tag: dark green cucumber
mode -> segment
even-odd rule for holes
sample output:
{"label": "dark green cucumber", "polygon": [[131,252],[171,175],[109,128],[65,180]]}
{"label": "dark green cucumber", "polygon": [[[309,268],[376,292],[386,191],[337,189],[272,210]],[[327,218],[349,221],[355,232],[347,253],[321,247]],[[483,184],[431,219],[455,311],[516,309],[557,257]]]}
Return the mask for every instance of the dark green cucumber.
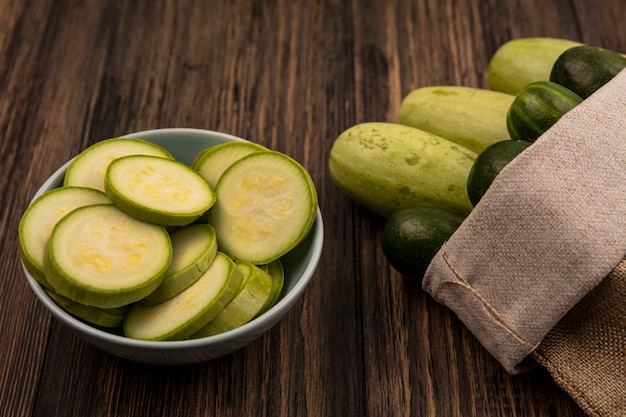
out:
{"label": "dark green cucumber", "polygon": [[516,97],[507,113],[507,128],[512,140],[525,140],[534,141],[546,131],[566,113],[582,102],[582,98],[562,85],[549,81],[540,81],[528,84]]}
{"label": "dark green cucumber", "polygon": [[550,76],[550,80],[566,87],[584,99],[588,97],[605,84],[626,67],[626,58],[618,53],[604,48],[585,45],[571,48],[562,53],[557,59],[554,64]]}
{"label": "dark green cucumber", "polygon": [[480,153],[474,163],[468,175],[467,188],[470,201],[475,206],[482,197],[501,170],[523,151],[533,143],[526,140],[504,140],[491,145]]}
{"label": "dark green cucumber", "polygon": [[385,256],[392,267],[409,279],[421,280],[431,261],[442,246],[463,222],[464,217],[439,208],[429,207],[412,207],[394,212],[386,221],[382,236],[382,248]]}

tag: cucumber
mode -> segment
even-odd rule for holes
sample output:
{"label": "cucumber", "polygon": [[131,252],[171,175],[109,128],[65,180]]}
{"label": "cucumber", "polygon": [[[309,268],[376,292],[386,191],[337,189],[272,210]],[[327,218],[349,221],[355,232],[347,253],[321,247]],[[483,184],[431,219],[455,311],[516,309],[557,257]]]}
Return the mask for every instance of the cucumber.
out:
{"label": "cucumber", "polygon": [[238,292],[217,316],[191,336],[191,338],[197,338],[206,337],[222,333],[236,328],[245,324],[257,316],[265,305],[270,296],[272,285],[272,279],[270,275],[257,266],[247,262],[241,262],[236,265],[240,269],[242,276],[242,283]]}
{"label": "cucumber", "polygon": [[222,253],[218,252],[211,266],[196,282],[174,297],[162,303],[150,306],[137,303],[132,306],[123,324],[124,333],[127,337],[144,340],[179,340],[186,339],[219,314],[230,301],[239,287],[241,277],[232,260]]}
{"label": "cucumber", "polygon": [[549,81],[539,81],[527,85],[516,97],[507,114],[507,128],[512,139],[534,141],[546,131],[566,113],[582,102],[582,98],[570,90],[556,83]]}
{"label": "cucumber", "polygon": [[106,172],[109,165],[113,160],[123,156],[136,154],[158,156],[165,158],[173,159],[172,155],[165,148],[150,142],[141,139],[131,138],[111,138],[95,143],[84,150],[72,160],[67,169],[64,179],[63,186],[77,186],[88,187],[104,191],[104,181]]}
{"label": "cucumber", "polygon": [[123,306],[140,300],[156,289],[164,277],[172,258],[172,250],[170,238],[164,227],[139,220],[128,215],[112,204],[98,204],[78,208],[70,212],[57,223],[51,234],[44,259],[44,269],[47,280],[56,292],[72,301],[91,306],[105,308],[113,308]]}
{"label": "cucumber", "polygon": [[582,45],[582,43],[570,40],[545,37],[531,37],[510,40],[499,47],[493,55],[488,65],[487,74],[487,81],[490,89],[516,95],[528,84],[538,81],[549,81],[552,68],[558,57],[569,48]]}
{"label": "cucumber", "polygon": [[109,164],[105,178],[105,191],[112,202],[128,214],[146,221],[167,226],[184,226],[196,220],[214,204],[216,199],[216,194],[205,179],[187,165],[177,161],[160,157],[141,155],[131,155],[118,158]]}
{"label": "cucumber", "polygon": [[120,328],[130,307],[131,306],[124,306],[116,308],[112,308],[106,309],[84,305],[73,301],[51,291],[46,291],[51,299],[67,312],[84,321],[99,327],[108,328]]}
{"label": "cucumber", "polygon": [[433,134],[405,125],[381,122],[367,122],[350,127],[336,138],[330,152],[329,163],[330,175],[336,186],[356,202],[366,208],[384,217],[390,216],[393,212],[410,207],[417,206],[439,207],[461,215],[466,215],[473,209],[466,192],[467,176],[476,157],[475,153],[459,145]]}
{"label": "cucumber", "polygon": [[217,254],[217,242],[216,233],[213,227],[207,224],[193,224],[177,230],[170,235],[171,239],[173,254],[166,276],[157,289],[142,300],[145,305],[156,304],[168,300],[191,285],[207,271]]}
{"label": "cucumber", "polygon": [[439,208],[427,207],[411,207],[394,213],[386,220],[381,239],[381,244],[383,252],[390,265],[407,278],[421,282],[425,272],[433,258],[442,246],[458,228],[465,218],[463,217]]}
{"label": "cucumber", "polygon": [[297,245],[309,232],[314,222],[317,208],[317,195],[313,181],[307,171],[296,161],[284,154],[274,151],[253,153],[238,160],[225,170],[216,186],[217,199],[216,203],[209,212],[209,222],[218,232],[218,247],[236,261],[245,261],[255,264],[265,264],[279,258]]}
{"label": "cucumber", "polygon": [[474,206],[478,203],[493,181],[503,168],[533,143],[531,141],[521,140],[506,140],[494,144],[488,147],[479,154],[472,167],[468,176],[467,187],[470,200]]}
{"label": "cucumber", "polygon": [[77,208],[89,205],[110,203],[109,199],[103,192],[89,188],[68,186],[51,190],[43,194],[30,204],[20,219],[18,231],[20,256],[27,271],[43,286],[48,289],[52,288],[45,277],[44,264],[44,253],[54,226],[67,214]]}
{"label": "cucumber", "polygon": [[491,144],[509,138],[506,123],[507,112],[515,97],[513,95],[485,89],[457,86],[434,86],[415,89],[405,97],[401,104],[400,111],[400,123],[418,128],[432,133],[459,144],[474,152],[478,153]]}
{"label": "cucumber", "polygon": [[626,58],[616,52],[603,48],[584,45],[571,48],[562,53],[555,62],[550,74],[550,81],[555,82],[569,89],[584,99],[588,97],[605,84],[626,67]]}
{"label": "cucumber", "polygon": [[192,163],[191,167],[204,177],[211,186],[215,188],[219,179],[224,171],[233,163],[243,157],[255,152],[267,151],[268,149],[261,145],[250,142],[226,142],[224,143],[212,146],[199,153]]}

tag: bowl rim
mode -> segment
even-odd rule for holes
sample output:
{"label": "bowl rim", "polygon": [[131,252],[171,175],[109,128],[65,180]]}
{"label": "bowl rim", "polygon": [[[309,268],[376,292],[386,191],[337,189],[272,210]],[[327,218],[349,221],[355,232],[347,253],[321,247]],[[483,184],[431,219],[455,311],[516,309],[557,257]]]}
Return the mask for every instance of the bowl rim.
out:
{"label": "bowl rim", "polygon": [[[311,250],[308,261],[300,277],[295,284],[274,306],[264,313],[243,325],[229,331],[215,335],[194,339],[167,341],[155,341],[134,339],[121,335],[111,333],[84,322],[64,310],[50,298],[43,286],[28,272],[22,260],[22,269],[31,288],[37,297],[57,319],[79,333],[92,339],[99,339],[111,344],[153,351],[170,351],[204,348],[236,340],[251,333],[251,330],[259,328],[263,333],[280,320],[303,294],[314,274],[322,254],[324,237],[323,221],[319,204],[316,208],[316,215],[315,220],[306,238],[312,237]],[[119,137],[140,137],[182,133],[214,136],[229,141],[249,141],[229,134],[209,130],[190,128],[162,128],[135,132]],[[74,157],[55,170],[42,184],[31,199],[31,203],[43,193],[58,186]]]}

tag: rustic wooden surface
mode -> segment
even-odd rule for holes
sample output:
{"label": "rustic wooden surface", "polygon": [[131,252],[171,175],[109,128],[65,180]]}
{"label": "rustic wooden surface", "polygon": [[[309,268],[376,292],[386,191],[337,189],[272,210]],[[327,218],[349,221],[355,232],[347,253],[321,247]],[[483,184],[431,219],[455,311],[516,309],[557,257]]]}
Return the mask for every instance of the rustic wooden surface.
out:
{"label": "rustic wooden surface", "polygon": [[[0,0],[0,416],[446,416],[498,416],[507,417],[584,416],[577,406],[542,368],[523,376],[508,376],[453,314],[389,268],[379,246],[383,220],[351,203],[332,183],[327,171],[328,153],[335,137],[350,125],[365,121],[397,121],[401,98],[417,86],[451,84],[486,87],[485,73],[489,58],[500,44],[512,38],[531,36],[564,37],[626,52],[626,10],[622,0],[516,0],[310,1],[272,0],[268,1]],[[53,318],[33,296],[21,271],[16,243],[18,219],[38,187],[56,168],[90,144],[115,135],[162,127],[192,127],[216,130],[247,138],[293,156],[310,170],[317,186],[326,227],[325,246],[319,268],[303,299],[267,335],[231,355],[201,365],[174,367],[145,366],[113,357],[80,340]]]}

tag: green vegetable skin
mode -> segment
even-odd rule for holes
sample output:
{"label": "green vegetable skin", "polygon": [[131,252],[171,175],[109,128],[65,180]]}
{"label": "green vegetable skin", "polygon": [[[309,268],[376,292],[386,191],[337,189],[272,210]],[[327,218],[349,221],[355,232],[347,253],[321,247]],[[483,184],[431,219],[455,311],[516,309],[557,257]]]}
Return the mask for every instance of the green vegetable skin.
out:
{"label": "green vegetable skin", "polygon": [[433,134],[408,126],[392,123],[370,122],[356,125],[348,129],[338,136],[330,152],[329,165],[330,175],[337,186],[356,202],[382,216],[387,217],[397,210],[415,206],[439,207],[460,215],[467,215],[472,209],[466,190],[467,177],[477,153]]}
{"label": "green vegetable skin", "polygon": [[465,218],[438,208],[420,207],[413,207],[398,211],[392,214],[387,221],[383,231],[381,243],[383,251],[388,261],[394,269],[406,276],[413,279],[421,280],[433,258],[442,246],[458,228]]}
{"label": "green vegetable skin", "polygon": [[506,123],[507,111],[516,96],[510,94],[484,89],[459,86],[433,86],[419,88],[408,94],[401,103],[400,114],[400,122],[435,134],[466,147],[472,151],[478,153],[491,144],[509,138]]}
{"label": "green vegetable skin", "polygon": [[536,81],[548,81],[553,66],[558,57],[566,50],[573,47],[582,45],[582,43],[565,39],[537,37],[515,39],[502,44],[494,54],[490,60],[487,72],[487,80],[490,89],[515,95],[525,86]]}
{"label": "green vegetable skin", "polygon": [[558,57],[552,69],[550,76],[550,81],[555,82],[569,89],[584,99],[588,97],[605,84],[626,67],[626,57],[607,49],[585,45],[568,49]]}
{"label": "green vegetable skin", "polygon": [[511,138],[514,139],[534,141],[554,124],[566,113],[582,102],[582,98],[566,88],[556,83],[548,81],[539,81],[527,85],[516,97],[508,112],[507,119],[507,125]]}

